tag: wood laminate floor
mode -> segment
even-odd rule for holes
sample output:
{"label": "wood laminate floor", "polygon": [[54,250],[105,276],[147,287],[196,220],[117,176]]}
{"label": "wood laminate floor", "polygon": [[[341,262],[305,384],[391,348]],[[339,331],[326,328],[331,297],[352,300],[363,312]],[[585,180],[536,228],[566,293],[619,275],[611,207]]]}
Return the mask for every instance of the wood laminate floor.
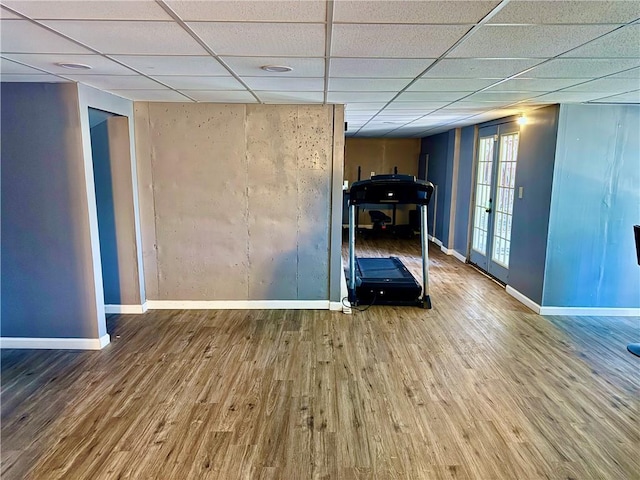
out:
{"label": "wood laminate floor", "polygon": [[[640,447],[638,409],[640,359],[625,352],[626,342],[640,340],[639,318],[540,317],[509,297],[499,285],[435,248],[431,250],[432,311],[409,307],[374,307],[350,316],[328,311],[156,311],[108,318],[112,343],[100,352],[2,350],[1,479],[311,479],[636,479],[640,478]],[[419,272],[418,241],[361,241],[357,250],[362,256],[404,252],[405,262]]]}

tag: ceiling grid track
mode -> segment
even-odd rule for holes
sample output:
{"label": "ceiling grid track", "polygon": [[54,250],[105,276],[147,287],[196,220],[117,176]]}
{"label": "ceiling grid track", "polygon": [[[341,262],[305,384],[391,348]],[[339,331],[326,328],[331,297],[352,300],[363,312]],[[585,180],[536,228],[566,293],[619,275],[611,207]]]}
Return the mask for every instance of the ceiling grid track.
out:
{"label": "ceiling grid track", "polygon": [[375,118],[403,93],[420,79],[424,75],[432,69],[438,64],[450,53],[467,40],[508,4],[512,0],[503,0],[497,5],[486,15],[434,61],[403,88],[399,91],[374,115],[363,125],[357,130],[356,135],[370,122]]}
{"label": "ceiling grid track", "polygon": [[225,61],[221,59],[219,55],[208,46],[193,29],[192,29],[162,0],[156,0],[157,4],[186,32],[212,57],[219,62],[221,66],[241,84],[256,100],[260,104],[264,103],[259,97],[240,77]]}
{"label": "ceiling grid track", "polygon": [[323,104],[327,104],[328,96],[329,82],[331,55],[331,49],[333,29],[334,5],[334,0],[327,0],[326,5],[326,19],[325,42],[325,50],[324,81]]}
{"label": "ceiling grid track", "polygon": [[[38,21],[26,16],[19,12],[14,10],[2,4],[2,8],[18,16],[22,19],[34,24],[60,37],[94,53],[134,72],[177,93],[194,102],[197,101],[196,100],[183,92],[164,83],[154,78],[149,76],[142,72],[96,49],[74,39]],[[19,63],[55,76],[78,83],[83,83],[75,79],[68,78],[61,74],[52,73],[45,70],[28,65],[7,58],[15,63]]]}

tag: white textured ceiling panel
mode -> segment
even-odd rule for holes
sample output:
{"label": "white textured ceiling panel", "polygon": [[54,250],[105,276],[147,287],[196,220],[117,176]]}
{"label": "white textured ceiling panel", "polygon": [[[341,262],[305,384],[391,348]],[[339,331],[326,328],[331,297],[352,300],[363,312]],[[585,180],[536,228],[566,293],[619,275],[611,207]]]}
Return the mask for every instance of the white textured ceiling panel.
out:
{"label": "white textured ceiling panel", "polygon": [[452,9],[452,1],[429,1],[401,0],[387,1],[337,0],[334,4],[334,21],[350,23],[411,23],[434,24],[468,24],[477,23],[497,5],[500,1],[457,1]]}
{"label": "white textured ceiling panel", "polygon": [[217,0],[205,1],[183,0],[170,0],[166,3],[185,21],[224,21],[247,22],[324,22],[326,18],[326,2],[314,0],[291,0],[287,1],[267,0],[248,1],[250,0],[233,1]]}
{"label": "white textured ceiling panel", "polygon": [[[121,65],[102,56],[94,54],[90,55],[54,54],[6,54],[5,56],[10,59],[14,59],[21,62],[47,71],[51,73],[72,74],[85,73],[95,75],[137,75],[137,73]],[[91,70],[79,72],[62,67],[56,64],[65,62],[77,63],[92,66]]]}
{"label": "white textured ceiling panel", "polygon": [[542,1],[511,1],[491,19],[489,23],[522,24],[595,24],[607,23],[620,24],[632,21],[640,16],[640,3],[634,0],[597,1],[593,0],[581,1],[572,1],[568,0],[554,1],[546,0]]}
{"label": "white textured ceiling panel", "polygon": [[408,91],[440,92],[457,91],[474,91],[488,86],[496,82],[496,80],[486,79],[474,79],[466,78],[462,79],[458,78],[421,78],[409,87]]}
{"label": "white textured ceiling panel", "polygon": [[367,102],[367,103],[374,102],[385,102],[390,100],[397,92],[329,92],[326,100],[330,103],[343,103],[350,104],[348,103]]}
{"label": "white textured ceiling panel", "polygon": [[30,0],[2,0],[4,4],[33,19],[53,19],[96,20],[104,19],[117,20],[170,20],[170,18],[154,0],[125,0],[98,1],[92,0],[88,1],[72,0],[48,0],[44,1]]}
{"label": "white textured ceiling panel", "polygon": [[449,101],[419,101],[401,101],[395,100],[384,110],[403,110],[405,111],[418,109],[419,110],[431,111],[435,109],[443,107],[451,102]]}
{"label": "white textured ceiling panel", "polygon": [[400,102],[424,102],[447,101],[455,101],[474,92],[472,91],[464,91],[460,92],[452,91],[435,92],[431,91],[408,91],[399,95],[397,99]]}
{"label": "white textured ceiling panel", "polygon": [[625,70],[610,76],[609,78],[632,78],[636,79],[640,78],[640,68],[632,68]]}
{"label": "white textured ceiling panel", "polygon": [[113,58],[137,70],[149,75],[218,75],[225,76],[229,75],[228,71],[214,58],[210,56],[149,56],[127,55],[114,55]]}
{"label": "white textured ceiling panel", "polygon": [[470,101],[489,102],[515,102],[537,96],[540,92],[501,92],[483,91],[470,96],[466,100]]}
{"label": "white textured ceiling panel", "polygon": [[334,58],[330,59],[330,77],[357,77],[380,78],[402,78],[413,79],[433,63],[434,59],[416,59],[394,58],[374,59],[376,58]]}
{"label": "white textured ceiling panel", "polygon": [[506,26],[490,25],[483,27],[469,39],[454,49],[450,56],[462,58],[475,58],[479,57],[494,58],[543,58],[556,56],[610,31],[615,27],[611,25],[538,25]]}
{"label": "white textured ceiling panel", "polygon": [[121,90],[110,90],[113,94],[136,101],[165,102],[179,102],[192,103],[192,101],[188,98],[175,91],[169,89],[159,90],[154,89],[150,90]]}
{"label": "white textured ceiling panel", "polygon": [[173,75],[166,76],[160,75],[155,75],[152,77],[171,87],[178,89],[203,90],[246,90],[244,86],[233,77],[229,75],[225,77],[219,76],[195,76]]}
{"label": "white textured ceiling panel", "polygon": [[595,78],[615,73],[635,67],[640,66],[640,59],[580,59],[558,58],[545,63],[527,72],[524,76],[534,78]]}
{"label": "white textured ceiling panel", "polygon": [[514,79],[508,80],[492,87],[486,91],[491,92],[548,92],[564,88],[584,81],[584,79],[568,78],[570,79],[559,79],[531,78],[517,77]]}
{"label": "white textured ceiling panel", "polygon": [[619,29],[565,54],[564,57],[579,57],[583,58],[596,57],[604,58],[611,57],[623,57],[640,58],[640,25],[634,24]]}
{"label": "white textured ceiling panel", "polygon": [[84,21],[44,20],[44,24],[105,54],[152,54],[165,55],[170,54],[203,55],[207,52],[194,41],[192,37],[176,23],[170,22],[114,21]]}
{"label": "white textured ceiling panel", "polygon": [[26,20],[0,20],[0,43],[3,53],[83,53],[87,54],[92,52],[84,48]]}
{"label": "white textured ceiling panel", "polygon": [[564,91],[559,91],[541,95],[531,99],[527,103],[531,102],[534,103],[576,103],[585,102],[609,95],[611,94],[607,92],[586,92]]}
{"label": "white textured ceiling panel", "polygon": [[0,19],[18,19],[22,18],[20,16],[16,15],[8,10],[3,8],[0,8]]}
{"label": "white textured ceiling panel", "polygon": [[537,64],[541,61],[534,59],[453,59],[445,58],[437,64],[424,75],[424,78],[492,78],[501,79],[513,75]]}
{"label": "white textured ceiling panel", "polygon": [[276,56],[290,56],[317,57],[324,56],[325,50],[325,26],[320,24],[270,23],[235,23],[193,22],[188,25],[200,36],[211,49],[219,55]]}
{"label": "white textured ceiling panel", "polygon": [[[255,76],[276,77],[280,78],[289,77],[323,77],[325,62],[323,58],[254,57],[240,57],[224,56],[220,58],[235,72],[241,76]],[[285,65],[294,69],[290,72],[282,73],[276,73],[264,71],[260,67],[266,65]]]}
{"label": "white textured ceiling panel", "polygon": [[381,108],[385,106],[386,102],[374,102],[370,103],[364,102],[359,103],[346,104],[346,108],[345,106],[346,111],[371,111],[376,112],[380,110]]}
{"label": "white textured ceiling panel", "polygon": [[564,91],[578,91],[585,92],[592,91],[609,92],[617,94],[634,90],[640,89],[640,78],[612,78],[608,77],[586,82],[565,89]]}
{"label": "white textured ceiling panel", "polygon": [[247,91],[225,91],[199,90],[184,90],[184,93],[195,99],[196,101],[201,102],[230,103],[257,103],[254,97]]}
{"label": "white textured ceiling panel", "polygon": [[387,79],[365,78],[331,78],[329,81],[329,91],[351,91],[355,92],[362,91],[397,91],[405,87],[410,81],[406,79]]}
{"label": "white textured ceiling panel", "polygon": [[324,85],[324,78],[293,78],[285,77],[281,78],[273,77],[242,77],[243,81],[253,90],[260,91],[295,91],[302,92],[306,91],[313,92],[322,92]]}
{"label": "white textured ceiling panel", "polygon": [[357,24],[338,24],[333,27],[332,55],[343,57],[375,57],[408,58],[435,58],[441,55],[469,30],[472,26],[466,25],[453,25],[449,26],[431,25],[391,25]]}
{"label": "white textured ceiling panel", "polygon": [[2,73],[2,82],[24,82],[28,83],[32,82],[53,83],[67,82],[69,81],[53,75],[43,74],[8,74]]}
{"label": "white textured ceiling panel", "polygon": [[0,72],[3,77],[7,74],[33,74],[37,75],[39,74],[43,74],[45,73],[35,69],[3,58],[0,58]]}
{"label": "white textured ceiling panel", "polygon": [[263,102],[273,104],[294,104],[317,103],[322,103],[324,95],[323,92],[261,92],[257,92],[259,97]]}
{"label": "white textured ceiling panel", "polygon": [[82,75],[66,74],[64,76],[73,80],[96,88],[105,90],[124,89],[139,89],[143,90],[156,89],[164,89],[165,87],[154,81],[142,76],[130,76],[108,75]]}
{"label": "white textured ceiling panel", "polygon": [[627,103],[640,104],[640,90],[633,91],[622,94],[600,98],[594,101],[599,102],[607,103]]}

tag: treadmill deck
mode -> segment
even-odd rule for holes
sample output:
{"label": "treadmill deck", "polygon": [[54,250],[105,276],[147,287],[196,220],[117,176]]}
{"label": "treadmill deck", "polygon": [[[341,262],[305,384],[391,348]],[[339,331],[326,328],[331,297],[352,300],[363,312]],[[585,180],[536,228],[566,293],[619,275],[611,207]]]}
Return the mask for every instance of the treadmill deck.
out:
{"label": "treadmill deck", "polygon": [[414,305],[422,305],[421,295],[422,288],[398,257],[376,258],[360,258],[356,257],[356,296],[359,304]]}

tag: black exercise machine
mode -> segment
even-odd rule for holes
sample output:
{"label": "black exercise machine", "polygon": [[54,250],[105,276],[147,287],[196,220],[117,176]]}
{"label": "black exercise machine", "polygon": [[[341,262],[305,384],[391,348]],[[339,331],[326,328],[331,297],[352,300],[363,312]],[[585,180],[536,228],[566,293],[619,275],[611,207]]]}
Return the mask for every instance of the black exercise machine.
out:
{"label": "black exercise machine", "polygon": [[[415,176],[392,174],[390,175],[376,175],[367,180],[354,182],[351,187],[349,201],[349,279],[348,283],[349,301],[354,305],[362,304],[417,305],[426,308],[432,308],[429,293],[428,268],[427,208],[434,188],[430,182],[416,180]],[[357,258],[355,254],[356,214],[358,206],[365,204],[416,204],[421,211],[421,231],[423,282],[423,289],[421,286],[397,257],[381,258]]]}

